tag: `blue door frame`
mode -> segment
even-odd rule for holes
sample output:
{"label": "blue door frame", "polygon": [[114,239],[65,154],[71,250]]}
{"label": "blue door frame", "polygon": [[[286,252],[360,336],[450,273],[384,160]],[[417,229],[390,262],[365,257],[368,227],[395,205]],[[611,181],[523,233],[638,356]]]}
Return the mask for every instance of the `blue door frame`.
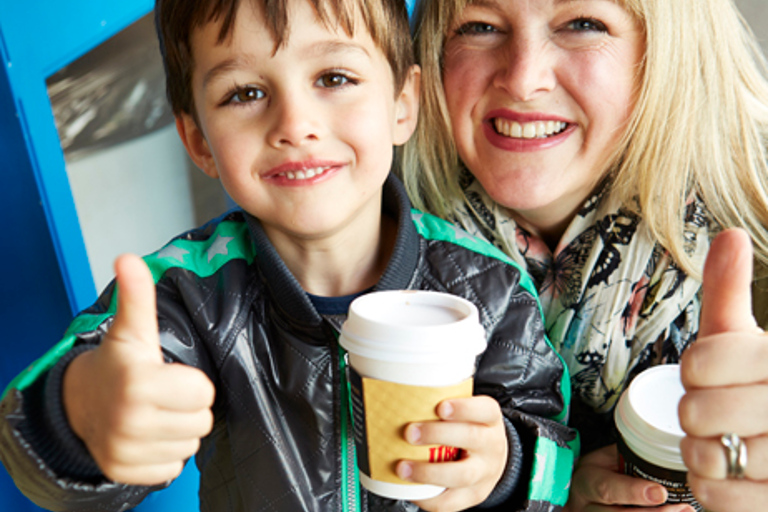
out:
{"label": "blue door frame", "polygon": [[[3,220],[0,238],[0,320],[2,327],[0,338],[0,389],[4,389],[14,376],[56,342],[64,331],[72,315],[90,305],[96,299],[96,291],[66,172],[64,160],[45,83],[48,77],[152,10],[153,0],[15,0],[0,2],[0,169],[0,214]],[[168,490],[150,496],[136,511],[197,510],[198,473],[190,462],[180,478]],[[4,469],[0,469],[0,509],[11,512],[28,512],[41,510],[20,494]]]}

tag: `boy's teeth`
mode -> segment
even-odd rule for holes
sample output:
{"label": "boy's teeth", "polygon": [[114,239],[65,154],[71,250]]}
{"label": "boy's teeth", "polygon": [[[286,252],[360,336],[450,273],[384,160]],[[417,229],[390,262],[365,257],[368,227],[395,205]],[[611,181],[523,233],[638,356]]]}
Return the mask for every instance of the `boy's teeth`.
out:
{"label": "boy's teeth", "polygon": [[325,172],[326,168],[313,168],[304,170],[300,170],[295,172],[290,171],[280,174],[290,180],[298,180],[309,179],[319,175]]}
{"label": "boy's teeth", "polygon": [[568,123],[557,121],[538,121],[526,123],[520,123],[499,118],[494,118],[494,127],[498,133],[507,137],[528,139],[543,138],[562,132],[566,127]]}

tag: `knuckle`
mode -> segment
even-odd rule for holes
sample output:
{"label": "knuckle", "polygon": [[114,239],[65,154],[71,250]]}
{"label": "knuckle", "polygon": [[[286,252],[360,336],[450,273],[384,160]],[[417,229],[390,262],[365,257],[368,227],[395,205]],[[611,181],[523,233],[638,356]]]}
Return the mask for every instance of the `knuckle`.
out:
{"label": "knuckle", "polygon": [[186,453],[183,458],[186,458],[195,454],[199,451],[201,444],[200,438],[196,439],[191,439],[187,448]]}
{"label": "knuckle", "polygon": [[678,407],[678,413],[680,425],[683,430],[691,433],[697,424],[696,398],[694,393],[686,393],[680,400]]}
{"label": "knuckle", "polygon": [[204,415],[203,420],[203,426],[201,438],[202,437],[209,434],[213,430],[215,419],[212,409],[206,409],[201,413]]}
{"label": "knuckle", "polygon": [[595,485],[595,492],[597,496],[601,503],[608,504],[613,504],[614,500],[612,494],[612,487],[609,481],[603,479],[596,482]]}

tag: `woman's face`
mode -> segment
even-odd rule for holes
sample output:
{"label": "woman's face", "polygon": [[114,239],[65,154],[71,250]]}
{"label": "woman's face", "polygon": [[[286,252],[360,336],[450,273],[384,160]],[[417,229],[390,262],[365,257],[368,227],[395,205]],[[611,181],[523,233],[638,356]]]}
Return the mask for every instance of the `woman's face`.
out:
{"label": "woman's face", "polygon": [[455,140],[461,158],[495,201],[510,209],[523,225],[542,235],[559,235],[603,175],[634,105],[644,48],[644,36],[640,22],[614,0],[480,0],[462,10],[450,28],[444,50],[444,87]]}

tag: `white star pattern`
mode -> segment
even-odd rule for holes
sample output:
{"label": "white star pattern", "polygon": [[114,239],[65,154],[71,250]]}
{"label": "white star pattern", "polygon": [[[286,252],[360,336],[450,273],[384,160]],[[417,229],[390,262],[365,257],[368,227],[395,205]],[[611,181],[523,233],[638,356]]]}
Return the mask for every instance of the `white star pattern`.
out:
{"label": "white star pattern", "polygon": [[466,238],[472,240],[474,239],[474,237],[464,230],[458,226],[456,225],[452,225],[452,229],[456,240],[460,240]]}
{"label": "white star pattern", "polygon": [[412,212],[411,214],[412,220],[422,228],[425,228],[423,221],[424,214],[422,213],[418,213]]}
{"label": "white star pattern", "polygon": [[217,255],[227,255],[228,251],[227,246],[230,241],[234,239],[234,237],[223,237],[218,234],[217,238],[209,248],[207,251],[208,259],[209,264],[213,258]]}
{"label": "white star pattern", "polygon": [[190,252],[189,251],[181,247],[176,246],[171,243],[158,252],[158,258],[162,259],[171,258],[175,259],[183,264],[184,256]]}
{"label": "white star pattern", "polygon": [[546,455],[542,453],[535,453],[536,462],[535,463],[535,467],[538,469],[534,475],[532,481],[534,483],[542,483],[544,480],[544,469],[546,466]]}

